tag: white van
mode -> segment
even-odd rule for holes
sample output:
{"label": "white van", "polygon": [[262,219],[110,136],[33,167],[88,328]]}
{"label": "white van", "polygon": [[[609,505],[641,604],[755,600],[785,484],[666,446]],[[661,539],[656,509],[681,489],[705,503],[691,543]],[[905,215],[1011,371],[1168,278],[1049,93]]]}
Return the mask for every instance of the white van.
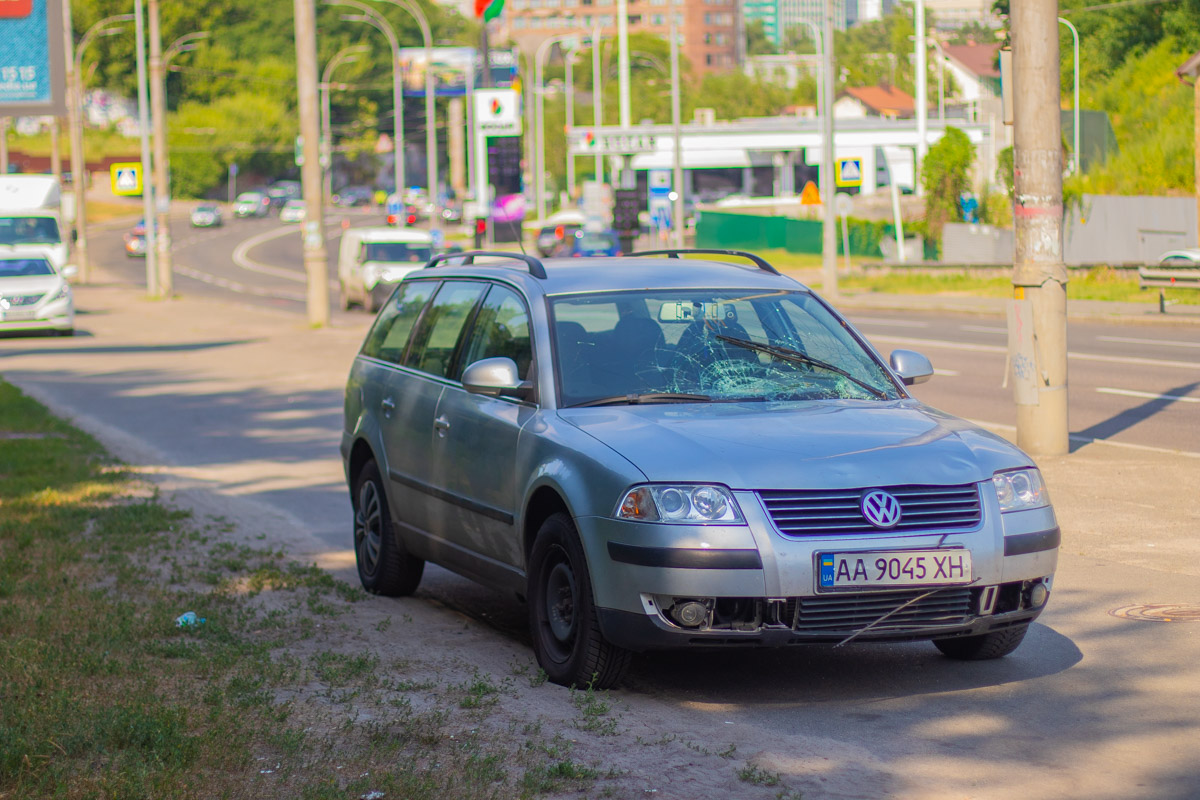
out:
{"label": "white van", "polygon": [[68,256],[68,243],[63,239],[61,217],[61,187],[57,178],[47,175],[0,175],[0,246],[10,254],[43,254],[58,271],[66,266]]}
{"label": "white van", "polygon": [[372,227],[347,229],[342,233],[338,263],[338,275],[343,307],[347,309],[359,304],[373,314],[384,302],[396,283],[412,270],[422,268],[432,255],[432,237],[429,231],[405,228]]}

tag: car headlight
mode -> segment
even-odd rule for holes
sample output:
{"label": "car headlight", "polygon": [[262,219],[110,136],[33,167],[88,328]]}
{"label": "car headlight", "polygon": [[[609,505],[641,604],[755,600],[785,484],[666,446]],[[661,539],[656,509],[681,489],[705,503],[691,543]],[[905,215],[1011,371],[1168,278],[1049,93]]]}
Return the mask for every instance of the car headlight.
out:
{"label": "car headlight", "polygon": [[1039,471],[1035,467],[995,473],[993,477],[993,483],[1002,512],[1032,509],[1050,505],[1049,495]]}
{"label": "car headlight", "polygon": [[636,486],[627,492],[618,506],[616,515],[618,519],[652,522],[687,524],[722,523],[741,523],[743,519],[736,502],[729,491],[722,487],[710,485],[660,485]]}
{"label": "car headlight", "polygon": [[71,291],[69,285],[64,282],[59,289],[49,300],[49,302],[54,302],[71,296]]}

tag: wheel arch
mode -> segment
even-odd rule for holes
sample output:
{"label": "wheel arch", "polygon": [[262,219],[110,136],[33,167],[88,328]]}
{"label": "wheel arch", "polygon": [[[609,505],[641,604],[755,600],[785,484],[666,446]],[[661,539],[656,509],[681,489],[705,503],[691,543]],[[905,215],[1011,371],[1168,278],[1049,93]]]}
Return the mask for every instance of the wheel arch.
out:
{"label": "wheel arch", "polygon": [[522,550],[525,562],[528,565],[534,542],[541,527],[547,519],[556,513],[563,512],[573,517],[567,502],[557,487],[544,484],[534,490],[527,503],[523,517],[522,538]]}
{"label": "wheel arch", "polygon": [[363,439],[359,438],[352,445],[347,463],[347,478],[353,489],[353,483],[365,465],[371,461],[379,462],[369,444]]}

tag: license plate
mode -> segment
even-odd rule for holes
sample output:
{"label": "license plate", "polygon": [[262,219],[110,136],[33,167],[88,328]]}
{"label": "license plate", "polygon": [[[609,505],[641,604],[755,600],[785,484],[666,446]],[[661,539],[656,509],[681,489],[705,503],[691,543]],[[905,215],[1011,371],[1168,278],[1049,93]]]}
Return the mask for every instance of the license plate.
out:
{"label": "license plate", "polygon": [[818,554],[818,588],[826,589],[953,585],[970,583],[972,579],[971,553],[964,549],[942,549],[938,550],[919,550],[824,553]]}

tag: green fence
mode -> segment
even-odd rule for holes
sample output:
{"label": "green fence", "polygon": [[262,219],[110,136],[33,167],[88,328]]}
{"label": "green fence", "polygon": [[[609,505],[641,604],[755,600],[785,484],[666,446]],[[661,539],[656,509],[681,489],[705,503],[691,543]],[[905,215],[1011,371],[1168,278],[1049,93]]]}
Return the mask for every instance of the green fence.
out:
{"label": "green fence", "polygon": [[[696,247],[703,248],[739,249],[749,250],[780,249],[798,253],[822,253],[822,221],[801,220],[784,217],[722,212],[702,211],[697,213],[696,228]],[[879,243],[885,237],[893,234],[894,226],[888,223],[849,218],[847,222],[850,254],[878,258],[881,254]],[[839,219],[837,238],[838,253],[842,253],[842,237]]]}

